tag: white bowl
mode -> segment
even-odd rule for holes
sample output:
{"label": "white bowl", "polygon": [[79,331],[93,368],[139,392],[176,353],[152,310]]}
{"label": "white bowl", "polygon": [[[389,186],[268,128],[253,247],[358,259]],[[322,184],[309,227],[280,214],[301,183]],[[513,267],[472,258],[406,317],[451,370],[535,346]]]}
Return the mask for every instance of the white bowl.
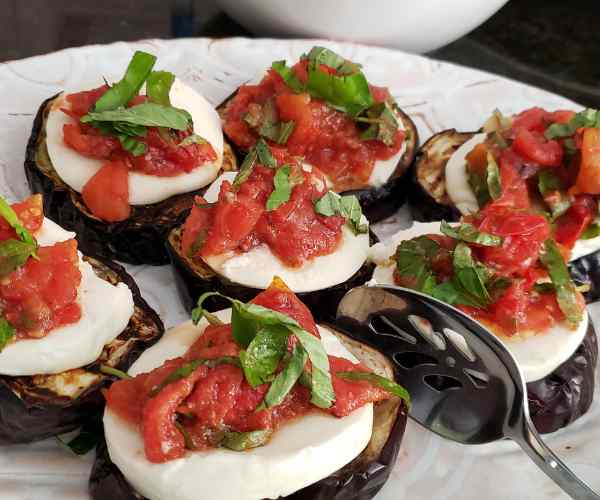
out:
{"label": "white bowl", "polygon": [[309,37],[351,41],[399,48],[410,52],[421,53],[435,49],[461,37],[482,23],[498,10],[507,0],[347,0],[218,0],[219,4],[229,15],[255,34],[262,36]]}

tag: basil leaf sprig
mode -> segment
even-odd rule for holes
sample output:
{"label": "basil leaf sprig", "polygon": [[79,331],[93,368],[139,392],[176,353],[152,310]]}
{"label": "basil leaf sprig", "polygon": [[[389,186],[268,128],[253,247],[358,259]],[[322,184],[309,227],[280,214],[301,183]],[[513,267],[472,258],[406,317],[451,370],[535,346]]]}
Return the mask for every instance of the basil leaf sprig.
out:
{"label": "basil leaf sprig", "polygon": [[171,106],[170,97],[170,91],[175,80],[175,76],[173,73],[166,71],[152,71],[148,76],[146,82],[146,94],[151,102],[165,106]]}
{"label": "basil leaf sprig", "polygon": [[392,380],[370,372],[349,371],[347,372],[338,372],[334,374],[340,378],[353,381],[366,381],[373,385],[378,386],[388,392],[405,401],[408,408],[410,408],[411,404],[410,396],[407,390]]}
{"label": "basil leaf sprig", "polygon": [[7,321],[7,319],[0,315],[0,353],[12,339],[15,336],[16,332],[15,328]]}
{"label": "basil leaf sprig", "polygon": [[[245,374],[252,372],[251,379],[255,382],[262,380],[270,380],[278,365],[287,353],[287,338],[293,334],[298,340],[295,351],[282,370],[273,379],[264,401],[266,408],[279,404],[292,388],[306,367],[301,362],[305,357],[311,361],[311,403],[322,408],[330,408],[335,398],[330,374],[328,357],[319,339],[307,332],[293,319],[279,312],[251,303],[246,304],[216,292],[206,292],[199,298],[197,307],[192,311],[192,320],[197,324],[204,315],[205,311],[202,304],[208,297],[219,296],[231,302],[232,308],[232,332],[234,340],[243,348],[240,354],[240,361]],[[285,345],[281,341],[269,342],[267,363],[257,363],[254,358],[265,346],[267,332],[286,339]],[[302,370],[297,369],[302,364]],[[277,359],[277,366],[273,361]]]}
{"label": "basil leaf sprig", "polygon": [[295,171],[293,166],[289,164],[285,164],[277,169],[273,179],[274,189],[270,195],[266,203],[266,210],[271,211],[276,209],[290,200],[293,188],[298,185],[301,185],[304,181],[304,177],[301,172]]}
{"label": "basil leaf sprig", "polygon": [[374,104],[366,110],[364,114],[357,117],[356,121],[360,123],[364,123],[368,124],[368,128],[361,133],[360,138],[363,140],[376,139],[381,141],[387,146],[393,146],[395,141],[396,134],[399,128],[399,124],[392,107],[388,102],[381,102]]}
{"label": "basil leaf sprig", "polygon": [[472,169],[467,168],[468,178],[469,183],[475,194],[479,207],[483,207],[492,200],[496,200],[500,198],[502,194],[502,189],[499,168],[492,154],[488,151],[487,156],[487,164],[485,172],[481,174]]}
{"label": "basil leaf sprig", "polygon": [[273,434],[273,429],[262,429],[248,432],[235,432],[231,431],[225,432],[222,439],[219,443],[219,446],[225,448],[235,451],[244,451],[266,445]]}
{"label": "basil leaf sprig", "polygon": [[232,186],[235,190],[249,178],[256,164],[260,163],[270,168],[277,168],[277,162],[272,153],[267,143],[261,137],[252,148],[248,152],[242,163],[236,176],[232,183]]}
{"label": "basil leaf sprig", "polygon": [[471,223],[462,223],[457,226],[452,226],[444,220],[440,223],[440,231],[445,235],[460,241],[486,246],[501,246],[503,239],[499,236],[479,231]]}
{"label": "basil leaf sprig", "polygon": [[115,122],[117,127],[123,124],[139,125],[147,127],[164,127],[183,131],[187,130],[190,125],[189,114],[180,109],[151,102],[147,102],[127,108],[121,108],[99,112],[92,111],[80,118],[82,123],[99,122]]}
{"label": "basil leaf sprig", "polygon": [[557,245],[551,238],[544,242],[543,251],[540,255],[540,260],[548,271],[552,283],[556,291],[557,301],[560,308],[570,326],[574,328],[582,321],[584,312],[575,285],[571,279],[567,266]]}
{"label": "basil leaf sprig", "polygon": [[577,113],[566,123],[553,123],[547,128],[544,134],[547,139],[567,138],[573,136],[578,128],[600,128],[600,111],[595,109],[588,108]]}
{"label": "basil leaf sprig", "polygon": [[255,130],[260,136],[270,140],[278,144],[286,144],[295,127],[295,121],[280,121],[274,99],[270,98],[261,105],[254,104],[249,107],[248,111],[243,117],[243,119],[249,127]]}
{"label": "basil leaf sprig", "polygon": [[0,277],[5,276],[16,270],[26,262],[29,257],[37,258],[37,250],[38,246],[37,242],[31,233],[23,226],[15,212],[9,204],[0,196],[0,217],[4,218],[9,225],[14,229],[19,239],[8,239],[0,242]]}
{"label": "basil leaf sprig", "polygon": [[538,175],[538,188],[546,204],[550,210],[551,219],[555,220],[566,212],[570,208],[571,204],[569,197],[561,180],[559,177],[548,169],[542,169]]}
{"label": "basil leaf sprig", "polygon": [[0,197],[0,216],[5,219],[8,224],[13,228],[22,242],[34,245],[37,245],[36,241],[31,233],[23,226],[16,213],[4,198]]}
{"label": "basil leaf sprig", "polygon": [[329,216],[338,215],[344,218],[349,226],[355,234],[361,234],[368,233],[369,228],[368,224],[362,222],[362,211],[358,199],[353,195],[349,195],[341,196],[333,191],[329,191],[314,203],[316,213],[325,216]]}

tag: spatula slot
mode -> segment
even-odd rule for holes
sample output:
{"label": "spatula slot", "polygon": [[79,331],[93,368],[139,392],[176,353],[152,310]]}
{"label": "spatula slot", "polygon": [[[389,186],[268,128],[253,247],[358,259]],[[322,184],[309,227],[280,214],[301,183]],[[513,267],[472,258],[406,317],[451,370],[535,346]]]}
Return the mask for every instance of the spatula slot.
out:
{"label": "spatula slot", "polygon": [[467,376],[473,384],[477,389],[484,389],[488,387],[489,382],[490,378],[488,374],[472,369],[466,368],[463,370]]}
{"label": "spatula slot", "polygon": [[448,375],[435,374],[431,374],[424,377],[424,382],[431,388],[439,392],[442,392],[452,390],[462,389],[463,386],[461,381],[453,377]]}
{"label": "spatula slot", "polygon": [[437,366],[438,362],[435,358],[426,354],[419,352],[415,352],[407,351],[405,352],[395,353],[393,357],[396,362],[403,368],[408,370],[423,366]]}
{"label": "spatula slot", "polygon": [[437,350],[442,351],[446,350],[446,342],[443,336],[437,332],[435,332],[429,320],[417,315],[411,314],[408,315],[408,319],[411,324],[418,333]]}
{"label": "spatula slot", "polygon": [[375,315],[370,318],[369,327],[375,334],[386,336],[391,336],[395,338],[399,338],[413,345],[417,343],[417,338],[396,325],[385,316],[383,315]]}
{"label": "spatula slot", "polygon": [[464,358],[471,362],[475,362],[477,358],[462,335],[449,328],[444,328],[443,331],[446,337],[456,348]]}

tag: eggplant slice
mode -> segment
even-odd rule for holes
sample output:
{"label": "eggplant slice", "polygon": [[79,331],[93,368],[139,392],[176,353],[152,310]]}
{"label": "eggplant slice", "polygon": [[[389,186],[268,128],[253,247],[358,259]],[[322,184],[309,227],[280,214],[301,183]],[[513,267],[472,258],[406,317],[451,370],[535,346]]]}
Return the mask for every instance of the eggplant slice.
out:
{"label": "eggplant slice", "polygon": [[[163,243],[166,234],[175,223],[180,214],[191,207],[194,195],[203,193],[206,188],[174,196],[154,204],[132,206],[132,214],[127,220],[113,223],[106,222],[93,215],[86,206],[80,194],[63,182],[53,166],[47,151],[45,125],[50,108],[58,94],[43,102],[37,113],[27,147],[24,167],[30,188],[35,193],[42,193],[44,200],[44,213],[50,218],[66,229],[76,231],[79,247],[84,253],[134,264],[164,265],[170,262]],[[238,169],[235,157],[229,145],[225,142],[222,171]]]}
{"label": "eggplant slice", "polygon": [[[374,414],[373,431],[370,442],[361,454],[346,466],[327,477],[284,498],[291,500],[368,500],[374,497],[386,482],[396,461],[407,422],[407,408],[401,400],[395,398],[374,405]],[[89,484],[90,495],[93,500],[146,500],[131,487],[119,469],[110,459],[104,440],[97,450],[96,460],[92,469]],[[347,336],[326,325],[354,355],[378,374],[393,378],[395,373],[393,363],[383,354],[358,340]]]}
{"label": "eggplant slice", "polygon": [[[218,291],[225,295],[246,302],[250,301],[262,290],[245,286],[235,283],[216,273],[200,259],[194,260],[184,255],[181,245],[182,225],[172,229],[166,242],[167,250],[171,258],[172,268],[178,291],[185,307],[190,312],[194,308],[199,297],[205,292]],[[366,261],[361,268],[346,281],[337,285],[327,288],[310,292],[296,293],[300,299],[312,311],[316,321],[333,321],[338,303],[348,290],[356,286],[362,285],[371,278],[374,268],[374,264]],[[204,304],[208,311],[215,311],[230,307],[230,303],[224,299],[217,297],[209,297]],[[370,238],[371,245],[378,241],[372,232]]]}
{"label": "eggplant slice", "polygon": [[164,326],[156,312],[146,303],[133,279],[120,265],[89,257],[83,258],[91,264],[97,276],[113,284],[123,282],[130,288],[134,299],[134,313],[125,329],[116,339],[106,346],[98,360],[87,366],[52,375],[19,376],[15,377],[0,375],[0,444],[26,443],[51,437],[77,429],[96,414],[100,413],[104,406],[104,398],[100,390],[116,379],[100,373],[100,364],[126,371],[145,349],[154,344],[164,334]]}
{"label": "eggplant slice", "polygon": [[569,262],[568,266],[572,279],[577,283],[589,285],[589,290],[583,293],[587,303],[591,303],[600,299],[600,250]]}
{"label": "eggplant slice", "polygon": [[[404,202],[410,189],[410,185],[405,176],[414,160],[418,146],[419,140],[417,129],[411,118],[396,105],[393,106],[403,125],[406,135],[405,139],[406,149],[399,161],[394,171],[386,183],[379,187],[367,187],[344,192],[340,194],[353,194],[358,198],[364,214],[372,224],[394,214]],[[237,95],[237,90],[216,107],[223,121],[228,103]],[[246,152],[230,140],[233,150],[237,157],[238,162],[242,162]]]}
{"label": "eggplant slice", "polygon": [[448,129],[432,136],[418,151],[412,174],[413,188],[408,196],[408,200],[413,218],[418,221],[423,222],[442,220],[455,221],[460,218],[460,213],[452,204],[446,191],[445,178],[445,167],[452,154],[463,144],[474,136],[477,132],[459,132],[454,129]]}
{"label": "eggplant slice", "polygon": [[527,384],[529,407],[531,418],[537,430],[542,433],[548,433],[553,432],[568,425],[586,413],[590,407],[593,399],[595,384],[595,372],[598,356],[598,340],[591,319],[588,330],[581,344],[572,356],[549,375],[543,379]]}

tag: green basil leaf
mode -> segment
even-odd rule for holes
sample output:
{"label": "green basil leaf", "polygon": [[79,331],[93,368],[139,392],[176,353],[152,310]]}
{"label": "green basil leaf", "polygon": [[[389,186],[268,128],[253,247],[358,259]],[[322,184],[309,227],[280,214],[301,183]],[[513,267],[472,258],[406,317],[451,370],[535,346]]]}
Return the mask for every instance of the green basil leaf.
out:
{"label": "green basil leaf", "polygon": [[146,83],[146,94],[151,102],[165,106],[171,106],[171,104],[169,96],[171,88],[175,80],[175,76],[173,73],[166,71],[152,71],[147,78]]}
{"label": "green basil leaf", "polygon": [[258,430],[247,432],[226,432],[222,440],[219,444],[221,447],[236,451],[244,451],[266,445],[271,437],[273,432],[271,429],[265,429],[263,430]]}
{"label": "green basil leaf", "polygon": [[564,189],[563,184],[559,177],[548,169],[542,169],[538,175],[538,188],[543,198],[551,213],[551,220],[554,220],[567,211],[571,204],[568,196]]}
{"label": "green basil leaf", "polygon": [[143,142],[137,140],[129,136],[121,134],[118,134],[117,136],[123,149],[130,152],[134,157],[140,156],[146,153],[147,149],[147,145]]}
{"label": "green basil leaf", "polygon": [[259,162],[265,166],[271,168],[277,168],[277,162],[272,154],[270,149],[267,143],[261,138],[256,143],[255,148],[257,152]]}
{"label": "green basil leaf", "polygon": [[305,88],[301,81],[297,77],[291,68],[287,66],[285,60],[273,62],[271,68],[280,75],[288,87],[297,93],[303,92]]}
{"label": "green basil leaf", "polygon": [[[291,390],[303,373],[304,368],[308,359],[308,353],[301,345],[297,344],[294,348],[290,359],[282,371],[274,379],[264,399],[265,407],[271,407],[276,406],[282,403],[285,397]],[[312,392],[312,382],[310,388]]]}
{"label": "green basil leaf", "polygon": [[188,146],[194,144],[198,144],[200,145],[207,144],[208,141],[199,135],[194,133],[192,133],[181,141],[178,145],[180,147]]}
{"label": "green basil leaf", "polygon": [[558,138],[572,137],[579,128],[600,128],[600,112],[597,110],[588,108],[574,115],[569,122],[565,124],[557,123],[551,124],[546,130],[544,134],[546,138],[550,140]]}
{"label": "green basil leaf", "polygon": [[188,258],[194,258],[199,250],[203,247],[208,235],[208,228],[204,228],[199,231],[191,245],[188,251]]}
{"label": "green basil leaf", "polygon": [[361,133],[360,140],[368,140],[373,139],[382,141],[386,146],[394,146],[396,134],[399,128],[398,121],[394,112],[387,102],[381,102],[374,104],[366,110],[366,117],[361,115],[355,119],[359,122],[364,122],[369,124],[368,128]]}
{"label": "green basil leaf", "polygon": [[543,282],[539,283],[535,283],[534,286],[534,290],[540,294],[555,293],[555,286],[550,282]]}
{"label": "green basil leaf", "polygon": [[500,175],[499,168],[492,154],[488,151],[487,155],[486,180],[488,191],[492,200],[496,200],[500,198],[502,194],[501,180]]}
{"label": "green basil leaf", "polygon": [[468,168],[467,164],[465,162],[465,167],[467,171],[469,184],[474,193],[480,208],[488,204],[492,199],[489,190],[487,182],[487,171],[485,175],[481,175],[475,171]]}
{"label": "green basil leaf", "polygon": [[247,154],[244,160],[241,165],[239,170],[232,184],[232,188],[236,189],[249,178],[255,166],[258,161],[258,156],[256,148],[252,148]]}
{"label": "green basil leaf", "polygon": [[240,352],[240,361],[247,381],[252,387],[256,387],[270,381],[271,377],[278,367],[279,363],[287,351],[287,343],[289,335],[289,331],[286,327],[270,326],[259,330],[246,349]]}
{"label": "green basil leaf", "polygon": [[308,71],[307,89],[311,95],[325,101],[333,107],[348,114],[353,117],[357,116],[366,109],[374,104],[367,80],[362,72],[358,72],[350,75],[340,76],[327,73],[320,70],[314,64],[310,64]]}
{"label": "green basil leaf", "polygon": [[340,378],[352,381],[366,381],[383,389],[393,395],[396,396],[405,401],[408,408],[410,408],[411,404],[410,396],[407,390],[394,381],[376,374],[375,373],[355,371],[349,371],[347,372],[337,372],[335,375]]}
{"label": "green basil leaf", "polygon": [[156,61],[156,57],[150,54],[140,51],[136,51],[131,60],[122,79],[111,87],[105,94],[98,99],[94,106],[94,112],[100,112],[112,110],[125,106],[139,91],[151,72]]}
{"label": "green basil leaf", "polygon": [[199,367],[204,365],[210,368],[225,364],[241,367],[240,358],[227,356],[223,356],[212,359],[196,359],[184,364],[171,373],[161,382],[150,391],[149,396],[154,397],[166,386],[185,378],[189,376]]}
{"label": "green basil leaf", "polygon": [[579,301],[578,294],[575,285],[571,279],[568,269],[556,243],[551,239],[547,239],[544,244],[544,250],[540,255],[540,260],[548,271],[551,280],[556,290],[558,304],[567,321],[572,327],[576,327],[583,319],[583,311]]}
{"label": "green basil leaf", "polygon": [[314,46],[306,57],[311,62],[317,65],[322,64],[334,69],[340,74],[351,74],[360,71],[361,65],[347,60],[329,49],[325,48],[326,47]]}
{"label": "green basil leaf", "polygon": [[292,167],[291,165],[285,165],[277,169],[273,179],[274,189],[270,195],[266,203],[266,211],[273,211],[289,201],[292,193],[292,187],[289,178]]}
{"label": "green basil leaf", "polygon": [[485,246],[500,246],[503,240],[500,236],[478,231],[471,223],[462,223],[454,228],[443,219],[440,226],[440,231],[445,235],[458,240]]}
{"label": "green basil leaf", "polygon": [[145,126],[164,127],[179,130],[187,130],[190,125],[189,113],[177,108],[162,105],[150,102],[147,102],[127,108],[120,108],[98,112],[91,112],[81,118],[81,122],[85,123],[96,122],[119,122]]}
{"label": "green basil leaf", "polygon": [[362,234],[367,233],[369,229],[368,224],[362,223],[362,211],[357,198],[353,195],[341,196],[333,191],[329,191],[314,203],[315,213],[325,216],[329,216],[338,215],[343,217],[348,225],[355,234]]}
{"label": "green basil leaf", "polygon": [[586,240],[589,239],[595,238],[599,236],[600,236],[600,224],[595,222],[594,222],[587,227],[580,237],[580,239]]}
{"label": "green basil leaf", "polygon": [[16,331],[14,327],[2,316],[0,316],[0,352],[2,351],[15,335]]}
{"label": "green basil leaf", "polygon": [[21,223],[11,206],[8,204],[4,198],[0,197],[0,214],[16,232],[18,237],[25,243],[31,244],[37,248],[37,243],[33,236]]}
{"label": "green basil leaf", "polygon": [[430,293],[437,283],[430,268],[431,260],[437,253],[442,248],[436,241],[426,236],[421,236],[410,240],[402,241],[396,250],[395,257],[396,265],[398,272],[401,276],[410,277],[415,279],[415,289],[426,293]]}
{"label": "green basil leaf", "polygon": [[0,242],[0,276],[6,276],[25,264],[29,257],[34,256],[38,245],[19,240],[11,239]]}
{"label": "green basil leaf", "polygon": [[102,364],[100,366],[100,372],[104,374],[116,377],[123,380],[129,379],[133,378],[130,375],[123,371],[108,365]]}

